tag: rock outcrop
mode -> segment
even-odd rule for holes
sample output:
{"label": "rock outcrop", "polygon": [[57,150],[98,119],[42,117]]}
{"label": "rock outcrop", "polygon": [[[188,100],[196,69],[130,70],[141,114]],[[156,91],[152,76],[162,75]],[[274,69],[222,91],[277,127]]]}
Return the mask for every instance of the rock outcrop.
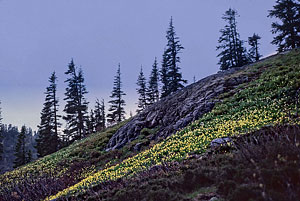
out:
{"label": "rock outcrop", "polygon": [[157,133],[153,135],[152,140],[162,137],[164,138],[187,126],[191,122],[198,119],[213,109],[215,103],[219,101],[218,98],[220,94],[224,93],[236,88],[240,84],[248,82],[254,77],[244,71],[244,69],[248,67],[244,67],[242,68],[237,68],[224,71],[218,73],[207,77],[195,83],[188,86],[183,89],[164,98],[152,105],[136,116],[124,126],[117,131],[110,140],[107,147],[107,150],[122,148],[127,142],[130,142],[138,137],[144,128],[157,129]]}

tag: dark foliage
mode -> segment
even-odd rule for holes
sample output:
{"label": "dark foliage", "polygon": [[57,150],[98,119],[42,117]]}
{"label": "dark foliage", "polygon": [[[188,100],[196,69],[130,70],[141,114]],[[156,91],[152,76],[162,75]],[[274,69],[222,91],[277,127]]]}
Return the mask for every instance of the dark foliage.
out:
{"label": "dark foliage", "polygon": [[299,1],[293,0],[277,0],[275,5],[272,10],[269,11],[269,17],[274,17],[280,20],[281,22],[280,23],[276,22],[272,22],[272,32],[273,34],[277,34],[272,42],[272,44],[273,44],[277,45],[278,49],[279,52],[293,48],[300,47],[300,5]]}
{"label": "dark foliage", "polygon": [[[0,160],[0,173],[1,173],[12,170],[14,165],[15,155],[15,145],[17,144],[19,133],[18,128],[14,126],[10,125],[2,124],[1,129],[2,129],[3,143],[3,157],[1,162]],[[36,160],[36,155],[37,155],[35,147],[36,143],[35,140],[35,136],[32,131],[31,128],[27,128],[29,129],[26,129],[25,145],[25,149],[27,153],[27,158],[30,151],[32,156],[31,158]]]}
{"label": "dark foliage", "polygon": [[259,59],[263,56],[259,53],[259,45],[260,45],[259,41],[261,38],[260,36],[254,33],[253,36],[249,37],[248,40],[248,44],[252,47],[249,50],[249,58],[251,62],[255,62],[260,60]]}
{"label": "dark foliage", "polygon": [[146,79],[143,72],[143,68],[141,66],[141,68],[137,81],[136,85],[137,83],[138,88],[136,89],[139,96],[138,101],[138,107],[137,112],[140,112],[146,108],[147,104],[147,99],[146,94],[147,90],[146,83]]}
{"label": "dark foliage", "polygon": [[49,88],[48,86],[45,93],[46,95],[45,101],[43,109],[41,113],[41,122],[39,126],[37,127],[39,128],[38,132],[38,136],[36,140],[36,147],[38,155],[38,157],[42,157],[55,152],[58,150],[59,146],[58,128],[59,128],[61,124],[57,121],[61,116],[57,114],[58,110],[57,86],[56,82],[57,78],[55,72],[54,71],[49,79],[50,84]]}
{"label": "dark foliage", "polygon": [[14,168],[16,168],[20,166],[24,165],[29,162],[31,161],[32,157],[31,152],[28,152],[30,151],[26,149],[26,140],[25,142],[26,134],[26,127],[24,126],[22,126],[21,131],[18,136],[17,145],[16,143],[15,149],[15,153]]}
{"label": "dark foliage", "polygon": [[218,55],[220,58],[219,62],[221,71],[222,70],[226,70],[230,68],[239,67],[240,67],[250,62],[249,61],[246,52],[247,54],[246,49],[243,45],[244,42],[240,39],[240,36],[237,29],[237,23],[236,19],[238,16],[238,14],[236,10],[230,8],[229,10],[225,12],[224,16],[221,18],[224,19],[228,24],[224,27],[225,28],[220,30],[221,35],[218,41],[219,45],[217,46],[217,50],[222,50]]}
{"label": "dark foliage", "polygon": [[68,66],[68,70],[64,73],[70,77],[65,81],[69,85],[66,89],[65,96],[67,96],[63,99],[67,102],[63,111],[67,114],[63,118],[67,124],[66,128],[64,131],[65,136],[64,137],[64,141],[67,143],[71,142],[75,140],[82,139],[86,134],[86,123],[88,119],[87,112],[88,107],[88,103],[85,98],[84,95],[88,93],[84,84],[84,80],[83,73],[81,69],[77,70],[77,69],[72,59]]}
{"label": "dark foliage", "polygon": [[117,74],[115,77],[114,81],[114,85],[112,93],[110,97],[112,100],[109,101],[110,104],[109,113],[107,116],[108,117],[108,121],[111,125],[112,124],[118,123],[125,119],[125,111],[124,106],[126,105],[123,96],[127,94],[125,94],[122,89],[121,74],[120,68],[120,64],[119,64],[117,72]]}
{"label": "dark foliage", "polygon": [[153,64],[151,73],[149,78],[147,90],[146,94],[147,98],[147,102],[150,104],[154,104],[153,103],[158,101],[159,99],[159,83],[158,85],[159,79],[159,75],[157,59],[155,57],[155,60]]}
{"label": "dark foliage", "polygon": [[180,59],[179,54],[184,47],[180,44],[179,37],[177,37],[173,23],[173,19],[171,18],[169,26],[166,37],[168,42],[164,51],[162,64],[161,75],[162,84],[163,84],[162,88],[162,92],[161,96],[164,97],[184,87],[183,84],[188,82],[182,78],[182,73],[180,72],[180,68],[178,64],[179,64],[181,60]]}
{"label": "dark foliage", "polygon": [[97,98],[94,112],[95,114],[95,123],[96,131],[100,131],[105,129],[106,127],[106,123],[105,106],[104,100],[103,98],[101,102]]}

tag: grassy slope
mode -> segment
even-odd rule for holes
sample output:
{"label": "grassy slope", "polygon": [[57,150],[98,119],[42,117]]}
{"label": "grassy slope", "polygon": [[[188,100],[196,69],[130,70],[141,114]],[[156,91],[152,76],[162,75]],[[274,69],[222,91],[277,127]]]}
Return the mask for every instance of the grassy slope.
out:
{"label": "grassy slope", "polygon": [[[7,197],[1,197],[5,193],[9,195],[11,191],[16,193],[15,199],[21,199],[30,197],[31,195],[27,195],[28,197],[22,191],[27,188],[32,188],[37,191],[41,191],[41,194],[46,194],[50,192],[55,192],[63,189],[70,185],[74,184],[89,175],[102,168],[107,162],[112,161],[116,156],[112,154],[109,155],[103,151],[105,148],[110,138],[120,127],[124,125],[127,121],[125,121],[117,125],[102,132],[93,134],[83,140],[76,142],[69,146],[57,152],[18,168],[10,172],[0,175],[0,200],[10,199]],[[48,182],[49,192],[43,192],[40,188],[46,183]]]}
{"label": "grassy slope", "polygon": [[[217,104],[213,111],[166,140],[138,154],[131,151],[132,146],[139,141],[144,141],[148,139],[137,139],[122,149],[109,152],[102,151],[109,139],[121,124],[102,133],[95,134],[58,152],[0,176],[0,199],[7,195],[6,199],[12,200],[11,193],[16,200],[29,198],[36,200],[52,195],[51,199],[63,196],[81,194],[92,186],[97,187],[105,181],[115,180],[119,178],[130,178],[138,173],[149,169],[154,165],[164,164],[171,161],[180,161],[188,157],[192,153],[203,153],[213,138],[248,132],[262,127],[266,125],[275,124],[290,121],[286,113],[295,109],[293,97],[299,87],[300,73],[300,54],[294,51],[286,55],[280,55],[260,63],[241,73],[248,74],[259,72],[264,72],[259,79],[249,84],[240,86],[237,94],[223,94],[221,98],[223,99],[222,103]],[[20,189],[24,188],[30,191],[26,196]],[[35,192],[41,192],[37,196]]]}
{"label": "grassy slope", "polygon": [[[288,126],[284,126],[266,127],[257,131],[239,137],[235,139],[233,145],[223,146],[200,155],[194,155],[180,162],[172,162],[164,165],[156,166],[133,177],[127,179],[123,178],[117,181],[104,183],[89,189],[83,194],[74,197],[68,197],[68,201],[79,201],[83,200],[92,201],[98,200],[109,201],[137,201],[141,200],[154,201],[197,201],[195,200],[207,201],[214,197],[218,197],[218,200],[240,201],[257,200],[290,201],[299,200],[300,196],[300,139],[299,135],[300,131],[300,126]],[[258,138],[260,143],[257,143]]]}
{"label": "grassy slope", "polygon": [[211,140],[221,137],[235,135],[257,130],[267,125],[273,125],[286,123],[291,121],[288,114],[289,112],[293,113],[295,109],[295,97],[296,91],[300,86],[300,55],[298,51],[293,51],[285,55],[280,55],[276,57],[255,65],[249,71],[264,71],[259,78],[251,83],[245,88],[241,87],[241,91],[233,96],[229,96],[223,95],[223,101],[215,106],[212,112],[205,115],[199,120],[160,143],[155,145],[149,149],[140,153],[117,164],[106,168],[95,173],[87,177],[78,183],[50,197],[49,199],[58,198],[64,196],[76,195],[84,193],[87,189],[99,185],[103,182],[132,176],[153,166],[172,161],[181,160],[188,157],[190,153],[201,153],[205,152]]}

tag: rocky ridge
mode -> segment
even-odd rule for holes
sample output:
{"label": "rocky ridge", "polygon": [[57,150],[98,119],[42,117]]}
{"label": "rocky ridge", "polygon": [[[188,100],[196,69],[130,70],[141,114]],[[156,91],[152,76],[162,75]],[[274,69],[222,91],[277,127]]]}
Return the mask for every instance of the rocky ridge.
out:
{"label": "rocky ridge", "polygon": [[159,138],[166,138],[182,128],[186,127],[190,123],[198,119],[212,110],[215,104],[220,101],[218,97],[222,94],[230,91],[234,91],[239,85],[249,82],[257,77],[257,75],[246,70],[251,66],[245,66],[245,67],[230,69],[225,71],[221,71],[198,81],[164,98],[147,108],[131,120],[117,131],[110,140],[107,146],[107,151],[109,150],[118,149],[124,146],[125,144],[134,140],[138,137],[143,129],[155,129],[156,133],[151,136],[151,141]]}

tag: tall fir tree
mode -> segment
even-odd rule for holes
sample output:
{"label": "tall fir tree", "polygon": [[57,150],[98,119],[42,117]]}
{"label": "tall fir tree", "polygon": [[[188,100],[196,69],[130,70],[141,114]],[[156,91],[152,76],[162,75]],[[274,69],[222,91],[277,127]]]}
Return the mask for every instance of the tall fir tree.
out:
{"label": "tall fir tree", "polygon": [[225,28],[220,30],[221,35],[218,41],[219,45],[217,46],[217,50],[222,50],[218,55],[218,57],[220,57],[219,63],[221,71],[222,70],[226,70],[230,68],[239,67],[240,67],[248,63],[249,63],[249,59],[247,56],[247,51],[245,47],[243,46],[244,42],[240,39],[240,36],[237,30],[237,23],[236,19],[238,15],[237,11],[231,8],[227,11],[226,11],[222,18],[223,19],[228,23],[225,27]]}
{"label": "tall fir tree", "polygon": [[42,157],[49,154],[56,152],[59,148],[59,135],[58,130],[61,125],[58,121],[58,120],[61,116],[56,113],[58,113],[58,109],[57,86],[57,77],[55,72],[53,72],[50,77],[49,80],[50,85],[46,89],[45,95],[46,95],[44,106],[41,113],[41,122],[39,126],[37,127],[39,128],[38,132],[38,136],[36,140],[36,147],[38,155],[38,157]]}
{"label": "tall fir tree", "polygon": [[160,80],[162,84],[161,93],[161,98],[165,97],[171,93],[170,90],[170,79],[168,75],[169,75],[168,60],[168,54],[167,56],[166,51],[164,51],[162,62],[162,66],[160,72]]}
{"label": "tall fir tree", "polygon": [[94,110],[92,108],[90,111],[89,118],[87,122],[87,133],[90,134],[94,133],[96,130],[95,114]]}
{"label": "tall fir tree", "polygon": [[72,59],[68,66],[68,70],[64,73],[70,77],[64,82],[68,83],[68,87],[66,89],[65,96],[67,96],[63,99],[67,102],[63,111],[67,114],[62,118],[67,122],[66,128],[64,131],[66,140],[71,142],[75,140],[82,139],[86,134],[86,124],[88,120],[87,109],[88,111],[88,103],[84,96],[88,93],[84,84],[84,79],[82,69],[77,70],[75,65],[73,59]]}
{"label": "tall fir tree", "polygon": [[32,161],[32,157],[33,158],[31,149],[28,149],[27,153],[26,151],[25,164],[26,164]]}
{"label": "tall fir tree", "polygon": [[159,99],[159,78],[158,65],[157,60],[155,57],[154,63],[152,67],[152,70],[149,79],[146,95],[147,96],[147,100],[148,104],[152,104],[158,101]]}
{"label": "tall fir tree", "polygon": [[105,103],[103,98],[101,102],[101,108],[102,116],[101,127],[103,131],[106,127],[106,118],[105,107]]}
{"label": "tall fir tree", "polygon": [[98,98],[96,101],[95,108],[94,113],[95,111],[95,123],[96,131],[100,131],[105,129],[106,127],[106,123],[105,106],[104,100],[103,98],[101,102],[100,102]]}
{"label": "tall fir tree", "polygon": [[25,145],[26,131],[26,127],[24,126],[22,126],[21,131],[18,136],[17,143],[15,147],[15,153],[14,168],[16,168],[25,164],[26,164],[27,160],[26,154],[27,154],[26,148]]}
{"label": "tall fir tree", "polygon": [[88,120],[88,111],[87,113],[88,107],[88,103],[85,98],[85,94],[87,94],[86,86],[84,85],[84,81],[83,72],[81,68],[79,68],[77,80],[78,86],[78,103],[77,107],[78,117],[78,131],[80,138],[85,137],[86,133],[85,125]]}
{"label": "tall fir tree", "polygon": [[147,90],[146,85],[146,79],[143,72],[143,68],[141,66],[141,68],[137,81],[136,85],[137,83],[138,88],[136,89],[139,96],[138,101],[138,107],[137,112],[140,112],[146,108],[147,104],[147,99],[146,94]]}
{"label": "tall fir tree", "polygon": [[0,161],[2,160],[3,152],[4,152],[3,145],[3,132],[2,117],[1,102],[0,100]]}
{"label": "tall fir tree", "polygon": [[123,96],[127,95],[123,92],[122,87],[121,76],[120,65],[120,63],[118,67],[117,73],[114,79],[114,85],[111,96],[110,97],[112,100],[109,101],[110,105],[108,112],[109,110],[109,112],[107,116],[108,117],[108,121],[110,124],[114,124],[120,122],[125,119],[125,111],[124,107],[126,104],[125,105],[125,101],[123,98]]}
{"label": "tall fir tree", "polygon": [[259,52],[259,45],[260,45],[259,41],[261,38],[259,35],[254,33],[253,36],[249,37],[248,40],[248,44],[252,47],[249,50],[249,58],[251,61],[252,62],[259,61],[259,60],[262,56]]}
{"label": "tall fir tree", "polygon": [[277,45],[279,53],[280,52],[293,48],[300,47],[300,1],[298,0],[298,2],[294,0],[276,0],[276,4],[273,8],[273,10],[270,10],[269,13],[268,17],[274,17],[280,20],[281,22],[280,23],[276,22],[272,22],[272,32],[273,34],[277,34],[272,42],[272,44]]}
{"label": "tall fir tree", "polygon": [[[179,63],[181,62],[179,55],[179,54],[184,47],[180,44],[179,37],[177,37],[173,23],[173,19],[171,16],[171,18],[167,32],[166,36],[167,40],[167,44],[163,55],[163,60],[161,73],[162,79],[168,80],[168,84],[165,87],[163,82],[163,91],[162,95],[163,97],[177,91],[178,90],[184,87],[183,83],[187,83],[187,81],[182,78],[182,74],[180,71]],[[167,79],[164,77],[167,76]]]}

